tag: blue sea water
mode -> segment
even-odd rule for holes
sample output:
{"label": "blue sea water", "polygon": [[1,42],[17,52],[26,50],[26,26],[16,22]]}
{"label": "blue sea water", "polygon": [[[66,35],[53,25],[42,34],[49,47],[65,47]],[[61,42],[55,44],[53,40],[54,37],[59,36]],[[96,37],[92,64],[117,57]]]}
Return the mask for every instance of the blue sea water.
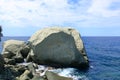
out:
{"label": "blue sea water", "polygon": [[[71,76],[75,78],[74,80],[120,80],[120,37],[82,37],[86,50],[87,54],[89,58],[90,63],[90,67],[89,70],[85,71],[81,71],[76,69],[70,68],[68,68],[60,70],[59,69],[56,71],[62,71],[58,73],[61,75],[63,75],[67,76],[65,75]],[[1,42],[0,45],[0,51],[2,51],[2,43],[7,40],[12,39],[27,41],[30,38],[28,37],[3,37]]]}

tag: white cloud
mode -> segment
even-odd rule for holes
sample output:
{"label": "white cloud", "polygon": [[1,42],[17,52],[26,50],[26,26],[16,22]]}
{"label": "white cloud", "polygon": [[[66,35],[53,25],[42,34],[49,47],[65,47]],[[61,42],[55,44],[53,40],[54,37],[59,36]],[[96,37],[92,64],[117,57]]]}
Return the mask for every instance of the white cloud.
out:
{"label": "white cloud", "polygon": [[[0,1],[0,24],[10,27],[24,27],[33,26],[40,27],[56,25],[66,25],[64,26],[71,24],[69,25],[78,26],[82,26],[86,27],[94,25],[100,24],[104,21],[109,19],[114,16],[119,16],[120,10],[114,10],[114,11],[107,8],[111,5],[112,2],[120,1],[118,0],[92,0],[92,3],[91,0],[80,0],[76,3],[69,4],[68,0],[1,0]],[[73,1],[71,0],[69,0],[69,1]],[[98,19],[101,18],[103,19]]]}
{"label": "white cloud", "polygon": [[93,0],[93,2],[91,6],[88,11],[88,13],[90,13],[94,15],[105,17],[119,16],[120,16],[119,13],[120,15],[120,10],[114,10],[114,11],[109,9],[109,8],[113,2],[120,2],[120,0]]}

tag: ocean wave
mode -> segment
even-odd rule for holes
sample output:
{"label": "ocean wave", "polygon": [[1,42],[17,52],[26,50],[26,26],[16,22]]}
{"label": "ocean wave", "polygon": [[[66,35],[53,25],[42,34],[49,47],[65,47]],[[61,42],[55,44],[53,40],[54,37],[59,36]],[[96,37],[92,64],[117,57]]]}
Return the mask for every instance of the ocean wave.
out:
{"label": "ocean wave", "polygon": [[56,69],[50,70],[56,73],[58,73],[58,75],[66,77],[70,77],[74,79],[72,80],[90,80],[84,75],[80,75],[82,74],[76,75],[75,76],[76,69],[72,68],[58,68],[60,69]]}
{"label": "ocean wave", "polygon": [[[38,69],[36,69],[36,72],[42,71],[44,72],[41,72],[40,76],[43,76],[47,70],[49,71],[55,72],[56,73],[61,76],[73,78],[73,80],[90,80],[87,78],[88,77],[84,75],[77,72],[78,71],[74,68],[60,68],[54,69],[54,68],[50,70],[48,68],[48,66],[42,65],[38,65]],[[21,65],[27,65],[31,63],[20,63],[22,64],[18,64]],[[93,67],[92,65],[91,68]],[[76,74],[77,73],[79,74]]]}

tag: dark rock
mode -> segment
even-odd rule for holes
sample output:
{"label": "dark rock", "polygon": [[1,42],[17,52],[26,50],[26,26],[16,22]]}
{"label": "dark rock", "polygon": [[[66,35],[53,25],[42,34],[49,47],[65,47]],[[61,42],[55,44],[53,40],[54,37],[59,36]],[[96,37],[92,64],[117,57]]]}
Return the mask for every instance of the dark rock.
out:
{"label": "dark rock", "polygon": [[1,74],[4,70],[4,63],[5,63],[3,58],[1,54],[0,55],[0,72]]}
{"label": "dark rock", "polygon": [[7,64],[5,68],[7,69],[5,70],[8,70],[10,74],[16,77],[21,75],[25,70],[27,70],[26,66],[22,65],[9,65]]}
{"label": "dark rock", "polygon": [[24,59],[20,53],[17,53],[15,57],[14,55],[13,59],[15,59],[16,64],[17,63],[21,63],[24,62]]}
{"label": "dark rock", "polygon": [[1,75],[0,73],[0,80],[19,80],[19,78],[18,79],[15,77],[18,77],[26,70],[26,67],[22,65],[11,65],[7,64],[6,66],[5,64],[5,68],[3,72],[2,73]]}
{"label": "dark rock", "polygon": [[22,50],[21,48],[20,52],[24,58],[26,58],[30,50],[31,49],[27,46],[29,45],[24,44]]}
{"label": "dark rock", "polygon": [[26,69],[27,71],[27,67],[23,65],[20,65],[16,67],[18,72],[20,73],[18,74],[22,74]]}

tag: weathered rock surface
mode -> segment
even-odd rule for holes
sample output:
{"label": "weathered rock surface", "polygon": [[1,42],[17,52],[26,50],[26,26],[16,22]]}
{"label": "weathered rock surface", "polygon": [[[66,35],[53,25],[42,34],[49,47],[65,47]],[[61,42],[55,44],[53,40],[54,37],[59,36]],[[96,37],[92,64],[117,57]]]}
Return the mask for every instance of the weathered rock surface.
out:
{"label": "weathered rock surface", "polygon": [[74,80],[71,78],[60,76],[58,74],[48,71],[47,70],[45,74],[48,80]]}
{"label": "weathered rock surface", "polygon": [[[8,40],[4,42],[3,45],[3,49],[2,53],[4,57],[4,54],[15,55],[19,52],[23,44],[24,46],[25,42],[24,41],[14,40]],[[12,57],[12,56],[11,55],[11,57]]]}
{"label": "weathered rock surface", "polygon": [[31,50],[29,54],[27,59],[29,60],[33,59],[32,60],[35,62],[39,64],[46,64],[54,66],[69,67],[83,68],[87,68],[89,65],[88,59],[86,54],[84,46],[81,38],[79,32],[78,33],[75,29],[67,28],[53,27],[51,28],[46,28],[38,31],[34,34],[31,37],[28,41],[29,41],[29,44],[31,48]]}
{"label": "weathered rock surface", "polygon": [[27,70],[20,76],[20,80],[29,80],[33,78],[32,72],[28,70]]}
{"label": "weathered rock surface", "polygon": [[[16,63],[20,63],[24,62],[24,58],[26,58],[28,54],[30,49],[29,48],[24,41],[14,40],[8,40],[4,42],[3,45],[3,49],[2,54],[4,58],[13,59],[14,59]],[[10,60],[10,64],[11,63],[10,59],[8,62],[7,60],[8,64]]]}
{"label": "weathered rock surface", "polygon": [[4,58],[5,64],[15,65],[16,63],[14,59]]}
{"label": "weathered rock surface", "polygon": [[34,75],[34,77],[30,80],[48,80],[46,79],[45,78],[38,75]]}
{"label": "weathered rock surface", "polygon": [[20,76],[27,68],[23,65],[10,65],[9,64],[5,65],[4,69],[5,68],[3,72],[2,70],[2,73],[0,75],[0,80],[17,80],[16,77],[20,77]]}

